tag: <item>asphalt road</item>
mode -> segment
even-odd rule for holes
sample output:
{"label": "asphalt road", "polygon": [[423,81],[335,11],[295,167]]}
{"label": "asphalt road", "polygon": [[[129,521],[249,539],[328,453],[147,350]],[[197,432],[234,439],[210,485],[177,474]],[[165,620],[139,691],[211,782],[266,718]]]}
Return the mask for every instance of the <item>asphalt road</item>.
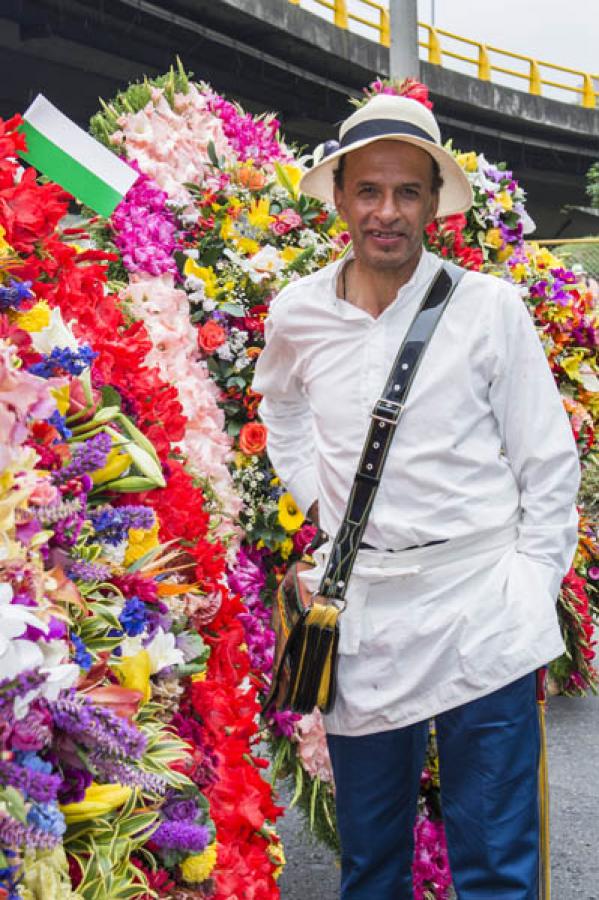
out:
{"label": "asphalt road", "polygon": [[[552,900],[599,900],[599,697],[578,699],[553,697],[548,703],[548,751],[551,794],[552,848]],[[336,900],[339,895],[338,887],[339,871],[331,854],[320,846],[313,843],[306,834],[299,814],[291,809],[279,822],[288,862],[280,881],[281,900]]]}

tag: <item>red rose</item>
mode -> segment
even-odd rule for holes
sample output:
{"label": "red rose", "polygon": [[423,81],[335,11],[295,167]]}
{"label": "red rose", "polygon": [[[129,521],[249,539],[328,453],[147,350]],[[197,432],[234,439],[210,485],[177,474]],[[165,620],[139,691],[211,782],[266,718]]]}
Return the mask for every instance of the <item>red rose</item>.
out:
{"label": "red rose", "polygon": [[262,453],[266,447],[267,429],[263,424],[255,422],[245,423],[240,432],[239,439],[240,450],[247,455],[254,455]]}
{"label": "red rose", "polygon": [[206,324],[199,327],[198,332],[198,345],[206,354],[211,354],[226,341],[226,332],[218,323],[213,320],[209,320]]}

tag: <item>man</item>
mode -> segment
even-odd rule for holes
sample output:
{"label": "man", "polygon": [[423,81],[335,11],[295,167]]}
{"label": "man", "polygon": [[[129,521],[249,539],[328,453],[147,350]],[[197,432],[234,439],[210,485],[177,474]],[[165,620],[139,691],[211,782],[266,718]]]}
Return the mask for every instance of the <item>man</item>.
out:
{"label": "man", "polygon": [[[325,721],[335,780],[342,859],[342,900],[406,900],[411,897],[412,830],[430,717],[435,717],[439,749],[442,802],[454,883],[460,900],[532,900],[538,896],[539,832],[537,788],[539,737],[535,700],[535,670],[564,651],[554,603],[576,545],[579,462],[570,428],[540,343],[523,302],[514,287],[492,276],[465,273],[439,324],[412,385],[350,581],[347,609],[341,614],[337,701]],[[383,94],[371,100],[341,125],[339,148],[316,164],[302,179],[304,192],[335,203],[352,236],[352,255],[286,287],[270,307],[266,347],[257,365],[254,389],[262,394],[261,415],[269,431],[268,449],[275,468],[304,512],[318,504],[322,529],[334,536],[341,522],[374,405],[407,329],[441,261],[422,248],[423,228],[437,216],[465,211],[472,201],[470,185],[453,157],[443,149],[435,117],[418,101]],[[317,587],[327,553],[323,550],[312,582]]]}

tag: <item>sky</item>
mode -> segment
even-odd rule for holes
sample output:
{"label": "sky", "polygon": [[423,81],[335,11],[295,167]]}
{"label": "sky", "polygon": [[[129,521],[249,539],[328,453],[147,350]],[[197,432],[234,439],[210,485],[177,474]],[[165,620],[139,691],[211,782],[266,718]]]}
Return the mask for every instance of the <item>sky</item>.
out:
{"label": "sky", "polygon": [[[434,24],[438,28],[500,48],[596,75],[596,89],[599,89],[599,0],[417,0],[419,22]],[[543,95],[571,102],[580,102],[580,96],[572,92],[560,92],[545,85],[542,90]],[[582,78],[542,69],[542,77],[579,86]],[[349,10],[373,20],[376,13],[361,0],[348,0]],[[495,72],[492,80],[524,90],[528,90],[527,83]],[[333,17],[315,0],[299,0],[302,7],[325,17]],[[513,61],[491,54],[491,61],[523,71],[529,70],[526,63]],[[476,75],[476,66],[449,59],[445,64],[468,74]],[[374,35],[372,30],[353,23],[351,28],[369,37]],[[476,55],[476,49],[462,46],[461,51],[465,55]],[[459,51],[457,45],[442,37],[442,44]],[[377,0],[382,5],[388,5],[390,0]],[[421,28],[420,35],[423,40],[427,34]]]}
{"label": "sky", "polygon": [[599,75],[599,3],[595,0],[418,0],[419,20],[470,38],[547,61]]}

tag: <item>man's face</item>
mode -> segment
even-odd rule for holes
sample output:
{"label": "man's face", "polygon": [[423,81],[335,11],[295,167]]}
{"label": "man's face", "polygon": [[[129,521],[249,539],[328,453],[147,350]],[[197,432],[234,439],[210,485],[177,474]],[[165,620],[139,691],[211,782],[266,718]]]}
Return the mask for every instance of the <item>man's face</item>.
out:
{"label": "man's face", "polygon": [[335,186],[335,203],[340,214],[347,223],[352,238],[355,256],[363,266],[381,271],[411,272],[420,255],[424,228],[435,218],[438,202],[438,194],[432,190],[432,157],[423,150],[408,143],[391,140],[380,140],[346,155],[342,188]]}

